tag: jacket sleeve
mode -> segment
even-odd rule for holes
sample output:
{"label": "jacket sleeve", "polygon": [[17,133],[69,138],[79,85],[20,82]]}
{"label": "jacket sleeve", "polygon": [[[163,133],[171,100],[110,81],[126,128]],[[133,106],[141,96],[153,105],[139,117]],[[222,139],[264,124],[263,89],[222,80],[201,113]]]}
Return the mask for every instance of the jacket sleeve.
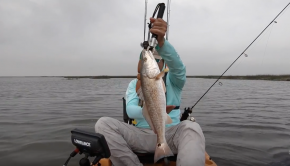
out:
{"label": "jacket sleeve", "polygon": [[181,90],[184,86],[186,79],[186,68],[178,54],[172,45],[166,40],[165,39],[163,46],[160,48],[156,48],[157,51],[160,56],[162,57],[169,68],[169,72],[168,72],[171,83]]}
{"label": "jacket sleeve", "polygon": [[132,80],[129,84],[126,93],[126,109],[128,116],[132,119],[138,119],[143,118],[142,109],[138,104],[139,102],[139,97],[137,96],[136,89],[136,85],[137,79],[134,79],[136,80]]}

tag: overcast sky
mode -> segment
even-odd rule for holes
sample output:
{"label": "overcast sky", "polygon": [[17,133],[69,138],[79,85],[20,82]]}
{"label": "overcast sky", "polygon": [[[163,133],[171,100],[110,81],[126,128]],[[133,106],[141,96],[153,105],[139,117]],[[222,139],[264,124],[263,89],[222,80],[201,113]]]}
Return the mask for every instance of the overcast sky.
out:
{"label": "overcast sky", "polygon": [[[75,75],[135,75],[137,71],[137,63],[141,49],[140,44],[143,40],[145,0],[37,0],[0,0],[0,76],[52,76]],[[169,36],[169,41],[176,49],[187,68],[187,75],[215,75],[222,74],[226,69],[258,35],[290,1],[288,0],[177,0],[171,0],[171,6]],[[247,52],[248,57],[242,56],[225,75],[277,74],[290,74],[290,6],[278,17],[276,24],[272,24],[250,48]],[[158,3],[168,0],[148,0],[148,18],[152,15],[153,11]],[[166,21],[166,12],[164,18]]]}

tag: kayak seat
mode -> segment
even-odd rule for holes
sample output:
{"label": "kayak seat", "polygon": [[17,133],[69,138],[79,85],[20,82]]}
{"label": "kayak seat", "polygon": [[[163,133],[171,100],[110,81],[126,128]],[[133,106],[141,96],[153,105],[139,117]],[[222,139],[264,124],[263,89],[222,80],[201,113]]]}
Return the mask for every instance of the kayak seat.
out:
{"label": "kayak seat", "polygon": [[126,100],[123,96],[122,101],[123,99],[123,119],[125,123],[132,124],[132,123],[134,119],[130,119],[127,113],[126,108]]}

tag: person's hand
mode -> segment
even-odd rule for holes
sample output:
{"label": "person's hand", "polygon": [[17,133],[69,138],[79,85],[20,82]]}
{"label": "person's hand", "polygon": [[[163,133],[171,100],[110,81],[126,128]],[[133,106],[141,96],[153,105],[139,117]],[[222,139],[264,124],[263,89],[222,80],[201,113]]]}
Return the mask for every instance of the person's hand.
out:
{"label": "person's hand", "polygon": [[174,105],[168,105],[167,107],[166,105],[166,111],[168,115],[175,107]]}
{"label": "person's hand", "polygon": [[167,24],[164,20],[160,18],[156,19],[154,18],[150,18],[150,20],[153,25],[151,29],[150,28],[150,32],[157,35],[157,39],[159,47],[162,47],[164,43],[164,37],[166,33],[167,29]]}

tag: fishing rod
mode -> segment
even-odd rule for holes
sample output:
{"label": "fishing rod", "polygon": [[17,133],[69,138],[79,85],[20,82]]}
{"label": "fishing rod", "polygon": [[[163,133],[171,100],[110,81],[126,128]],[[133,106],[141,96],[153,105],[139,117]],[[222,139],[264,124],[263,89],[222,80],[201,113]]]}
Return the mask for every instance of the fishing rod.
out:
{"label": "fishing rod", "polygon": [[254,39],[248,47],[246,47],[246,48],[238,57],[224,72],[223,74],[218,77],[218,78],[210,87],[201,97],[191,108],[187,107],[189,108],[185,108],[185,112],[192,113],[192,110],[196,105],[208,92],[215,84],[215,83],[219,81],[219,80],[228,70],[244,53],[245,55],[246,56],[248,55],[246,54],[245,53],[248,49],[261,35],[272,23],[277,23],[277,21],[275,21],[278,17],[290,4],[289,2],[284,9],[275,17],[263,31]]}
{"label": "fishing rod", "polygon": [[[145,38],[146,34],[146,26],[147,8],[148,0],[145,0],[145,6],[144,23],[144,39],[142,43],[141,42],[141,47],[146,49],[149,45],[150,37],[150,31],[152,24],[153,23],[148,23],[148,27],[149,29],[148,33],[147,42]],[[163,3],[159,3],[156,7],[155,9],[152,17],[154,18],[155,15],[158,10],[157,18],[162,18],[164,13],[165,8],[165,4]],[[166,40],[168,40],[169,30],[169,24],[170,10],[170,6],[171,0],[168,0],[167,3],[168,7],[167,8],[167,27],[166,36]],[[156,39],[157,37],[154,33],[151,38],[153,41],[151,41],[152,46],[151,47],[157,42],[155,40],[154,42],[154,38]]]}
{"label": "fishing rod", "polygon": [[169,29],[169,24],[170,10],[170,6],[171,0],[168,0],[167,3],[167,25],[166,38],[167,42],[168,41]]}
{"label": "fishing rod", "polygon": [[[156,34],[152,34],[151,39],[151,40],[149,43],[150,37],[150,30],[152,26],[152,24],[150,21],[150,25],[148,22],[148,28],[149,28],[148,32],[148,36],[147,41],[145,40],[146,26],[146,19],[147,11],[145,11],[144,26],[144,40],[141,44],[141,47],[145,49],[150,48],[148,49],[152,51],[155,45],[157,40],[157,36]],[[156,14],[157,13],[157,18],[161,18],[162,20],[165,9],[165,4],[163,3],[159,3],[156,7],[153,13],[152,19],[153,18],[154,18]],[[145,3],[145,10],[147,10],[147,0]],[[157,12],[158,11],[158,14]]]}
{"label": "fishing rod", "polygon": [[145,40],[146,28],[146,24],[147,10],[147,6],[148,0],[145,0],[145,10],[144,23],[144,42]]}

